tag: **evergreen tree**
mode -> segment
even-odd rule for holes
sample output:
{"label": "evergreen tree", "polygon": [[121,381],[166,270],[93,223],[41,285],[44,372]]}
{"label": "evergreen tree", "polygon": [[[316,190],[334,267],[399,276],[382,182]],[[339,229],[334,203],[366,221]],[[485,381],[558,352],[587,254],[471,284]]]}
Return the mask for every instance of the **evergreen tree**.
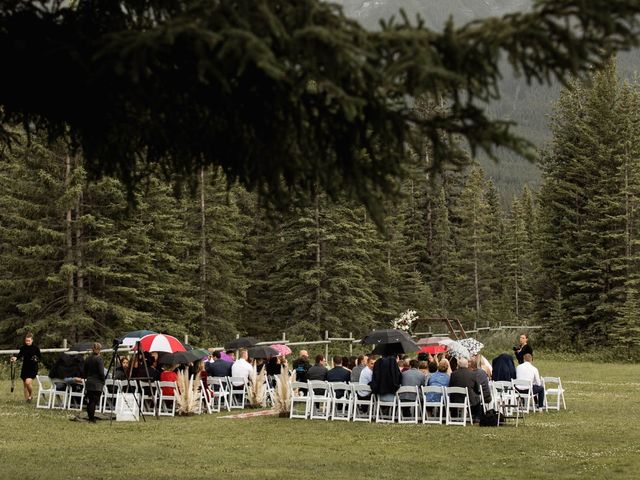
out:
{"label": "evergreen tree", "polygon": [[458,222],[455,227],[455,232],[457,256],[455,266],[457,275],[456,286],[458,297],[456,302],[465,317],[473,320],[475,326],[484,313],[483,308],[485,301],[490,294],[489,265],[488,259],[489,241],[488,227],[490,211],[486,196],[486,184],[484,174],[481,168],[475,167],[470,173],[464,188],[455,207],[457,214]]}
{"label": "evergreen tree", "polygon": [[[555,297],[561,285],[567,316],[567,327],[577,336],[579,344],[587,344],[606,337],[613,322],[621,315],[629,272],[636,270],[628,268],[632,233],[636,228],[630,215],[633,209],[635,180],[630,167],[639,138],[631,133],[637,114],[628,110],[630,93],[620,87],[613,60],[607,67],[594,75],[592,87],[576,83],[574,91],[563,93],[553,126],[554,136],[553,150],[546,159],[544,182],[540,196],[540,264],[539,295],[542,302]],[[549,312],[544,307],[538,310],[541,318],[549,318]]]}
{"label": "evergreen tree", "polygon": [[[38,137],[33,137],[32,142],[25,147],[17,147],[11,150],[2,149],[0,165],[0,248],[0,312],[2,339],[10,345],[15,345],[16,338],[29,331],[36,333],[45,344],[52,338],[59,339],[55,326],[67,309],[65,289],[58,284],[56,275],[63,266],[65,236],[62,226],[62,215],[57,202],[64,196],[63,177],[63,149],[58,149],[54,155]],[[16,130],[15,135],[22,136],[20,132]]]}

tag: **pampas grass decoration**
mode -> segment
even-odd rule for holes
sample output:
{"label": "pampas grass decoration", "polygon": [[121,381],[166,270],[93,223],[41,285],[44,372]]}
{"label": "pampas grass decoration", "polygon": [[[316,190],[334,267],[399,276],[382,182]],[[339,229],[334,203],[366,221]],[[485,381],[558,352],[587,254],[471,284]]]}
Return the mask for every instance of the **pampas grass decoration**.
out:
{"label": "pampas grass decoration", "polygon": [[257,372],[257,367],[255,362],[253,362],[253,369],[250,375],[249,382],[249,393],[248,391],[249,402],[251,406],[257,408],[266,406],[266,390],[265,386],[266,372],[266,366],[262,368],[259,374]]}
{"label": "pampas grass decoration", "polygon": [[290,380],[287,368],[282,367],[280,374],[276,378],[276,386],[274,390],[274,404],[273,409],[278,412],[281,416],[289,413],[291,409],[291,394],[289,386],[290,386],[289,382],[296,382],[296,372],[294,371]]}
{"label": "pampas grass decoration", "polygon": [[196,413],[199,407],[200,393],[200,383],[189,379],[188,369],[178,370],[178,377],[177,381],[178,391],[177,402],[178,406],[177,411],[179,415],[191,415]]}

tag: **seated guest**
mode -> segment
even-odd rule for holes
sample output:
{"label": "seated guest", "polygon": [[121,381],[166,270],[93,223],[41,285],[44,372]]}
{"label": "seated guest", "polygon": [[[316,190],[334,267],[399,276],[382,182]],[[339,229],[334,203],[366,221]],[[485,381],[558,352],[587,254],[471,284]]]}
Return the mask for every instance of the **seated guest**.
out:
{"label": "seated guest", "polygon": [[296,377],[296,381],[305,383],[307,380],[307,371],[309,370],[310,366],[308,354],[307,350],[300,350],[298,359],[295,360],[292,365],[295,372]]}
{"label": "seated guest", "polygon": [[398,362],[398,365],[401,371],[401,373],[409,370],[410,368],[410,360],[408,359],[403,359],[402,361]]}
{"label": "seated guest", "polygon": [[[349,372],[351,372],[350,363],[350,358],[346,356],[342,356],[342,367],[349,370]],[[335,367],[335,364],[334,365]]]}
{"label": "seated guest", "polygon": [[[418,360],[413,359],[409,361],[409,369],[401,373],[401,386],[415,386],[420,387],[426,385],[426,378],[424,374],[418,370]],[[416,395],[411,393],[400,393],[399,395],[401,400],[407,400],[411,401],[415,399]]]}
{"label": "seated guest", "polygon": [[327,379],[328,370],[325,365],[326,365],[326,361],[324,355],[318,354],[315,358],[315,364],[308,369],[306,376],[307,380],[315,380],[326,381]]}
{"label": "seated guest", "polygon": [[502,353],[492,360],[492,377],[493,381],[506,381],[510,382],[512,379],[516,378],[516,370],[511,355],[506,353]]}
{"label": "seated guest", "polygon": [[350,382],[355,383],[359,382],[362,371],[367,365],[367,355],[359,355],[356,361],[356,365],[352,368]]}
{"label": "seated guest", "polygon": [[516,378],[532,381],[533,394],[537,396],[538,404],[538,408],[542,409],[544,406],[544,397],[545,393],[538,370],[532,363],[532,356],[529,352],[523,355],[523,363],[517,366],[516,371]]}
{"label": "seated guest", "polygon": [[488,405],[492,401],[492,397],[490,388],[489,383],[489,379],[486,373],[483,369],[478,367],[478,362],[476,358],[471,358],[469,361],[469,369],[476,374],[476,378],[479,384],[482,388],[482,392],[484,403]]}
{"label": "seated guest", "polygon": [[215,351],[212,356],[212,361],[208,362],[205,366],[206,371],[209,376],[214,377],[225,377],[232,376],[232,370],[233,362],[228,361],[221,358],[221,351]]}
{"label": "seated guest", "polygon": [[117,380],[124,380],[128,378],[129,374],[129,359],[126,357],[120,357],[120,364],[115,370],[113,377]]}
{"label": "seated guest", "polygon": [[[429,371],[432,371],[436,366],[436,371],[431,374],[427,382],[427,386],[434,386],[445,387],[449,386],[449,382],[450,378],[448,373],[449,367],[449,362],[444,358],[436,365],[434,361],[429,364]],[[427,393],[425,396],[427,402],[436,402],[440,401],[442,395],[437,393]]]}
{"label": "seated guest", "polygon": [[433,363],[435,362],[430,362],[434,364],[435,368],[433,372],[429,371],[429,362],[427,361],[419,361],[418,365],[418,369],[425,377],[425,379],[427,382],[432,373],[438,370],[437,369],[437,364]]}
{"label": "seated guest", "polygon": [[[479,394],[480,390],[479,384],[475,373],[468,368],[469,362],[467,358],[462,357],[458,359],[458,368],[452,372],[449,383],[449,387],[462,387],[467,389],[468,396],[472,414],[474,421],[480,417],[481,411],[481,406]],[[463,397],[457,394],[451,394],[451,401],[457,403],[463,401]]]}
{"label": "seated guest", "polygon": [[[178,365],[170,365],[168,364],[163,366],[163,370],[160,376],[160,382],[177,382],[178,378],[176,371]],[[162,387],[162,395],[170,396],[174,394],[174,389],[171,387]]]}
{"label": "seated guest", "polygon": [[457,370],[458,366],[458,359],[455,357],[449,358],[450,372],[451,373]]}
{"label": "seated guest", "polygon": [[334,368],[328,371],[326,379],[330,382],[349,382],[351,377],[351,372],[343,366],[343,358],[339,356],[334,356],[333,360],[334,364]]}
{"label": "seated guest", "polygon": [[385,402],[393,400],[398,389],[401,385],[402,377],[400,369],[398,365],[397,357],[394,355],[386,355],[374,363],[372,378],[370,384],[372,392],[377,395],[381,401]]}
{"label": "seated guest", "polygon": [[267,363],[266,368],[266,372],[268,376],[275,376],[280,375],[282,367],[281,358],[282,357],[276,356],[270,358]]}
{"label": "seated guest", "polygon": [[157,381],[160,375],[154,367],[155,358],[148,352],[143,353],[139,352],[134,358],[133,368],[131,376],[136,379],[147,381]]}
{"label": "seated guest", "polygon": [[[231,370],[231,376],[233,377],[244,378],[248,380],[250,376],[253,371],[253,367],[248,360],[248,353],[247,349],[239,349],[239,358],[233,364]],[[238,382],[233,383],[237,386],[242,385],[242,383]]]}
{"label": "seated guest", "polygon": [[[365,367],[362,371],[359,378],[358,383],[366,385],[370,385],[373,375],[373,369],[377,359],[376,355],[370,355],[367,359],[367,363]],[[371,394],[368,392],[364,392],[358,391],[358,395],[363,399],[370,398]]]}

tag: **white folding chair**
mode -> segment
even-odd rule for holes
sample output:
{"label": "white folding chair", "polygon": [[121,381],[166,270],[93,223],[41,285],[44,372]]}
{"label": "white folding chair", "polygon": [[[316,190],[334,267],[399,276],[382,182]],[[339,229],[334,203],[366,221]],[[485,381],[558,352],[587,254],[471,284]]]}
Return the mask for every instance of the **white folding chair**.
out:
{"label": "white folding chair", "polygon": [[[445,392],[446,410],[446,425],[459,425],[466,426],[466,423],[472,424],[473,421],[467,388],[463,387],[444,387]],[[451,400],[453,395],[457,396],[456,401]],[[452,415],[454,409],[458,415]],[[459,401],[461,397],[463,401]]]}
{"label": "white folding chair", "polygon": [[248,383],[247,378],[243,377],[227,377],[227,384],[230,389],[230,409],[244,409],[247,397]]}
{"label": "white folding chair", "polygon": [[117,397],[121,388],[121,384],[120,380],[106,379],[101,399],[100,406],[100,412],[106,413],[109,412],[115,412],[115,408],[116,402]]}
{"label": "white folding chair", "polygon": [[392,423],[396,420],[397,405],[396,396],[394,395],[391,400],[381,400],[381,397],[378,395],[373,395],[375,398],[375,405],[376,403],[375,412],[376,410],[375,419],[375,423]]}
{"label": "white folding chair", "polygon": [[313,380],[306,382],[308,383],[310,399],[310,419],[315,419],[328,420],[330,416],[332,399],[331,393],[331,389],[328,382],[324,381]]}
{"label": "white folding chair", "polygon": [[[440,386],[421,386],[422,400],[422,422],[425,424],[442,424],[444,413],[445,402],[444,397],[444,389]],[[430,411],[434,413],[430,416]]]}
{"label": "white folding chair", "polygon": [[[157,414],[160,416],[175,416],[178,390],[177,385],[175,381],[161,381],[157,382],[158,400]],[[172,388],[171,394],[165,394],[162,389]]]}
{"label": "white folding chair", "polygon": [[353,403],[352,395],[352,391],[348,383],[342,382],[330,382],[332,398],[331,420],[343,420],[348,421],[351,419]]}
{"label": "white folding chair", "polygon": [[275,395],[273,385],[275,385],[276,380],[274,376],[270,375],[265,378],[266,403],[269,406],[273,406],[275,402]]}
{"label": "white folding chair", "polygon": [[138,381],[138,391],[140,394],[140,412],[145,415],[155,415],[158,401],[158,395],[157,382],[153,381]]}
{"label": "white folding chair", "polygon": [[65,409],[67,405],[67,399],[68,387],[65,381],[61,379],[52,379],[52,381],[54,388],[52,395],[50,407],[52,409]]}
{"label": "white folding chair", "polygon": [[401,386],[396,393],[396,400],[398,411],[397,418],[399,423],[418,423],[420,404],[418,386]]}
{"label": "white folding chair", "polygon": [[52,401],[55,391],[55,385],[49,377],[45,375],[36,375],[36,381],[38,386],[38,390],[36,402],[36,408],[51,408]]}
{"label": "white folding chair", "polygon": [[512,383],[514,395],[516,399],[517,407],[519,413],[529,413],[530,411],[535,412],[536,409],[533,391],[532,381],[524,379],[513,379]]}
{"label": "white folding chair", "polygon": [[224,403],[224,408],[228,411],[230,411],[230,404],[228,384],[222,377],[208,377],[207,381],[208,385],[209,399],[208,404],[210,413],[215,412],[220,412]]}
{"label": "white folding chair", "polygon": [[82,410],[85,394],[85,380],[81,379],[80,383],[76,383],[72,385],[67,385],[67,403],[66,408],[70,410]]}
{"label": "white folding chair", "polygon": [[[307,419],[310,414],[310,393],[308,390],[308,384],[304,382],[291,382],[289,387],[290,389],[291,407],[290,414],[290,418],[300,418]],[[302,413],[298,407],[300,405],[304,406]]]}
{"label": "white folding chair", "polygon": [[[480,390],[480,397],[482,409],[485,414],[491,407],[492,409],[493,399],[489,402],[490,403],[485,402],[484,394],[484,390],[481,384],[479,384]],[[491,388],[489,391],[491,392]]]}
{"label": "white folding chair", "polygon": [[515,395],[513,386],[511,381],[496,381],[494,382],[490,382],[490,386],[492,389],[492,395],[495,408],[501,419],[511,418],[515,417],[516,421],[516,426],[518,426],[520,415],[519,409],[517,408],[518,402]]}
{"label": "white folding chair", "polygon": [[[373,413],[375,406],[375,398],[369,385],[354,383],[350,384],[352,390],[353,404],[353,421],[365,421],[370,422],[372,421]],[[364,399],[359,393],[360,393],[366,394]]]}
{"label": "white folding chair", "polygon": [[[564,409],[566,409],[566,405],[564,395],[564,389],[562,385],[560,377],[542,377],[542,381],[545,392],[544,404],[545,410],[560,410],[561,404]],[[549,405],[549,396],[555,396],[555,402]]]}

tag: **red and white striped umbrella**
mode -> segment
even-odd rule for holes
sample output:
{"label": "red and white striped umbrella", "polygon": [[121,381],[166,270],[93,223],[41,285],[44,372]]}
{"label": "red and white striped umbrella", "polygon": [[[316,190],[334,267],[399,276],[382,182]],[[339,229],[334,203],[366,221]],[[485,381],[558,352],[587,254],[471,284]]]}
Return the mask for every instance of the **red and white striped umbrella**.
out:
{"label": "red and white striped umbrella", "polygon": [[153,352],[167,352],[172,353],[186,351],[185,347],[183,345],[179,340],[172,336],[163,334],[156,334],[158,333],[144,336],[140,340],[141,347],[144,351]]}

